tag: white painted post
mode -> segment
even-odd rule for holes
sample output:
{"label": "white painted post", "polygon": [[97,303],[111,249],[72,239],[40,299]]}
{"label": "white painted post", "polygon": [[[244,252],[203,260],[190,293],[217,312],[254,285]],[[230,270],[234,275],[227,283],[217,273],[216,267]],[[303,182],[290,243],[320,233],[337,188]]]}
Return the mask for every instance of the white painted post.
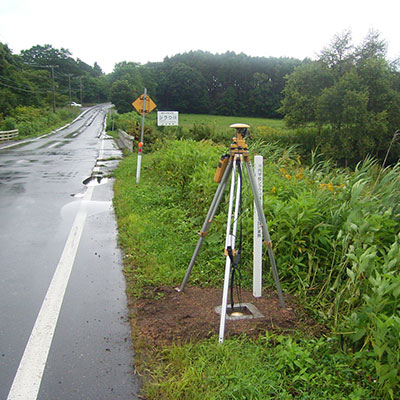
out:
{"label": "white painted post", "polygon": [[[259,218],[258,218],[256,206],[254,204],[254,217],[253,240],[253,297],[262,297],[262,242],[263,234],[262,229]],[[254,156],[254,162],[255,176],[257,184],[257,188],[259,195],[260,200],[262,205],[263,199],[263,156]]]}
{"label": "white painted post", "polygon": [[136,178],[137,185],[140,181],[141,162],[142,156],[143,139],[144,133],[145,118],[146,110],[146,102],[147,90],[145,87],[144,89],[143,106],[142,117],[141,136],[138,149],[137,165]]}
{"label": "white painted post", "polygon": [[[234,250],[235,246],[236,233],[235,229],[237,225],[236,223],[238,218],[239,206],[239,199],[237,195],[235,204],[234,225],[233,235],[231,231],[233,204],[235,191],[236,169],[236,157],[233,164],[231,180],[230,195],[228,209],[227,221],[226,236],[225,249],[227,249],[230,245]],[[224,280],[223,295],[221,309],[220,327],[219,334],[219,343],[223,343],[224,339],[224,335],[226,318],[228,297],[231,263],[230,257],[226,254],[226,259]],[[240,185],[238,181],[238,189]]]}

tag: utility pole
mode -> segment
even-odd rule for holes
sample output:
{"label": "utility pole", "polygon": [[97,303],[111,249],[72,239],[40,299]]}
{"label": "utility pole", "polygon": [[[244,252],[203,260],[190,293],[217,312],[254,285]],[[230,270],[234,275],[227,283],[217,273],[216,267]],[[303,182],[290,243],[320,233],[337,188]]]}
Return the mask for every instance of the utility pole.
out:
{"label": "utility pole", "polygon": [[58,68],[60,66],[58,65],[38,65],[36,64],[24,63],[32,67],[41,68],[50,68],[51,70],[52,91],[52,99],[53,111],[55,114],[56,110],[55,85],[55,79],[54,68]]}
{"label": "utility pole", "polygon": [[53,104],[53,111],[55,114],[56,110],[56,106],[55,91],[55,83],[54,70],[54,66],[50,66],[51,70],[52,84]]}
{"label": "utility pole", "polygon": [[80,102],[81,106],[83,104],[82,99],[83,95],[82,97],[82,76],[80,76]]}
{"label": "utility pole", "polygon": [[70,103],[72,102],[71,89],[71,77],[73,76],[72,74],[68,74],[68,78],[69,90],[69,97]]}

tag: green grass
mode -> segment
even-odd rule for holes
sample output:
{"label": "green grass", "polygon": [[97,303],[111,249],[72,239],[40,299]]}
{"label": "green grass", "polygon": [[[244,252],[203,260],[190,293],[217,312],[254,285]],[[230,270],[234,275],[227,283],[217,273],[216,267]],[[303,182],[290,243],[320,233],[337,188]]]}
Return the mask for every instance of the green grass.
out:
{"label": "green grass", "polygon": [[284,120],[259,118],[245,117],[223,116],[204,115],[188,114],[179,114],[179,124],[184,128],[190,129],[195,123],[203,125],[209,125],[214,127],[219,130],[228,130],[230,125],[236,123],[244,123],[249,125],[253,129],[260,126],[266,126],[281,130],[285,129]]}
{"label": "green grass", "polygon": [[367,368],[372,367],[358,362],[356,356],[353,363],[341,352],[337,342],[322,339],[301,339],[267,333],[254,341],[244,337],[225,340],[224,345],[219,345],[216,338],[182,346],[174,346],[164,349],[152,371],[153,380],[146,385],[148,399],[181,399],[194,400],[211,399],[215,400],[238,399],[254,400],[283,399],[338,399],[379,399],[374,394],[374,383]]}
{"label": "green grass", "polygon": [[[244,123],[250,125],[252,131],[257,129],[255,128],[265,127],[272,128],[279,131],[289,131],[283,119],[272,119],[248,117],[222,116],[216,115],[192,114],[183,114],[179,113],[179,127],[186,131],[192,130],[194,126],[198,125],[202,127],[208,127],[211,131],[228,132],[234,132],[232,128],[229,128],[230,125],[236,123]],[[146,118],[147,122],[152,124],[155,126],[157,122],[157,113],[153,112]]]}
{"label": "green grass", "polygon": [[[140,295],[144,286],[173,285],[182,280],[187,262],[190,258],[197,239],[196,233],[199,229],[205,214],[210,191],[215,190],[216,184],[207,187],[197,180],[199,197],[193,197],[190,201],[196,204],[196,210],[189,210],[184,203],[190,200],[182,193],[187,190],[186,185],[193,186],[196,182],[188,182],[185,175],[197,176],[204,172],[204,165],[217,164],[221,148],[193,142],[191,146],[184,142],[178,142],[173,146],[169,146],[162,152],[143,156],[140,186],[131,184],[135,181],[136,167],[136,157],[132,156],[123,160],[120,167],[114,172],[117,179],[114,189],[115,193],[114,202],[119,223],[120,243],[128,254],[126,272],[135,276],[135,283],[129,289],[132,295]],[[217,229],[210,237],[198,261],[203,267],[193,272],[192,283],[212,284],[221,277],[211,261],[220,255],[210,244],[220,239],[221,230]],[[187,156],[182,160],[183,147]],[[212,175],[207,176],[212,181]]]}
{"label": "green grass", "polygon": [[[361,399],[398,398],[399,391],[400,339],[400,278],[397,271],[400,260],[400,206],[399,165],[383,171],[377,181],[379,168],[375,162],[367,160],[352,172],[332,168],[330,162],[321,162],[314,152],[307,167],[292,148],[282,148],[275,144],[255,142],[251,150],[264,155],[264,208],[269,225],[282,286],[285,293],[293,293],[312,315],[329,328],[327,337],[311,338],[300,332],[292,337],[275,337],[270,334],[253,341],[245,337],[230,339],[221,347],[216,344],[216,339],[163,349],[151,349],[155,362],[139,365],[139,369],[151,371],[152,377],[146,384],[146,394],[149,399],[232,399],[296,398],[309,399]],[[121,244],[127,256],[125,266],[129,295],[139,297],[145,293],[142,289],[165,284],[175,286],[181,282],[198,238],[196,233],[200,228],[217,187],[212,180],[216,164],[224,148],[209,141],[167,140],[155,153],[144,155],[140,185],[135,185],[136,155],[123,160],[116,171],[115,196],[114,202],[118,219]],[[222,287],[221,249],[225,234],[226,198],[218,211],[190,279],[190,283],[200,286]],[[244,249],[242,272],[244,288],[251,286],[251,211],[251,198],[244,201],[243,227]],[[263,285],[273,287],[272,277],[267,272]]]}

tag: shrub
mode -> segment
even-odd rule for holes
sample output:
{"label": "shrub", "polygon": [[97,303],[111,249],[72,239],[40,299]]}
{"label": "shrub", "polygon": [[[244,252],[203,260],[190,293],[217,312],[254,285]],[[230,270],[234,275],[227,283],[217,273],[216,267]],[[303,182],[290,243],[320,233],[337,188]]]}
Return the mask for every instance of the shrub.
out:
{"label": "shrub", "polygon": [[[30,106],[18,106],[13,111],[10,121],[11,126],[18,128],[20,137],[35,136],[40,134],[47,133],[52,129],[60,126],[76,117],[81,111],[71,107],[60,109],[58,109],[55,114],[52,110],[35,108]],[[16,124],[14,125],[13,120]]]}
{"label": "shrub", "polygon": [[19,135],[21,137],[30,136],[35,134],[38,130],[34,123],[28,122],[23,122],[19,124],[18,123]]}
{"label": "shrub", "polygon": [[[114,128],[123,130],[127,133],[131,135],[135,135],[138,131],[140,132],[141,123],[142,119],[140,115],[137,112],[133,111],[132,112],[123,114],[114,114],[113,116],[114,124]],[[109,119],[109,123],[112,121]]]}
{"label": "shrub", "polygon": [[12,130],[16,129],[16,122],[15,118],[11,117],[6,117],[3,122],[2,125],[2,130],[9,131],[7,130]]}

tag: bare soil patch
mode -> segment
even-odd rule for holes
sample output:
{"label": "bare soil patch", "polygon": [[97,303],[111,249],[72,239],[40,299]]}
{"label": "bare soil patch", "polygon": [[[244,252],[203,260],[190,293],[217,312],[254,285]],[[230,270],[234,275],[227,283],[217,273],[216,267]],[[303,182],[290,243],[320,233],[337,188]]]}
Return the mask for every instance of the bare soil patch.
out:
{"label": "bare soil patch", "polygon": [[[221,305],[222,289],[191,287],[187,287],[184,292],[177,292],[173,287],[159,287],[146,290],[146,298],[138,299],[131,301],[130,310],[133,316],[132,322],[134,330],[140,339],[145,341],[149,346],[156,346],[202,339],[217,335],[219,331],[220,317],[215,311],[215,307]],[[241,303],[251,303],[263,314],[264,318],[237,320],[226,320],[225,338],[245,334],[249,336],[256,336],[266,331],[279,331],[288,332],[298,329],[306,330],[315,333],[320,330],[314,321],[308,318],[305,313],[296,303],[294,298],[285,295],[286,308],[281,307],[276,292],[264,291],[262,298],[255,298],[250,291],[241,290]]]}

